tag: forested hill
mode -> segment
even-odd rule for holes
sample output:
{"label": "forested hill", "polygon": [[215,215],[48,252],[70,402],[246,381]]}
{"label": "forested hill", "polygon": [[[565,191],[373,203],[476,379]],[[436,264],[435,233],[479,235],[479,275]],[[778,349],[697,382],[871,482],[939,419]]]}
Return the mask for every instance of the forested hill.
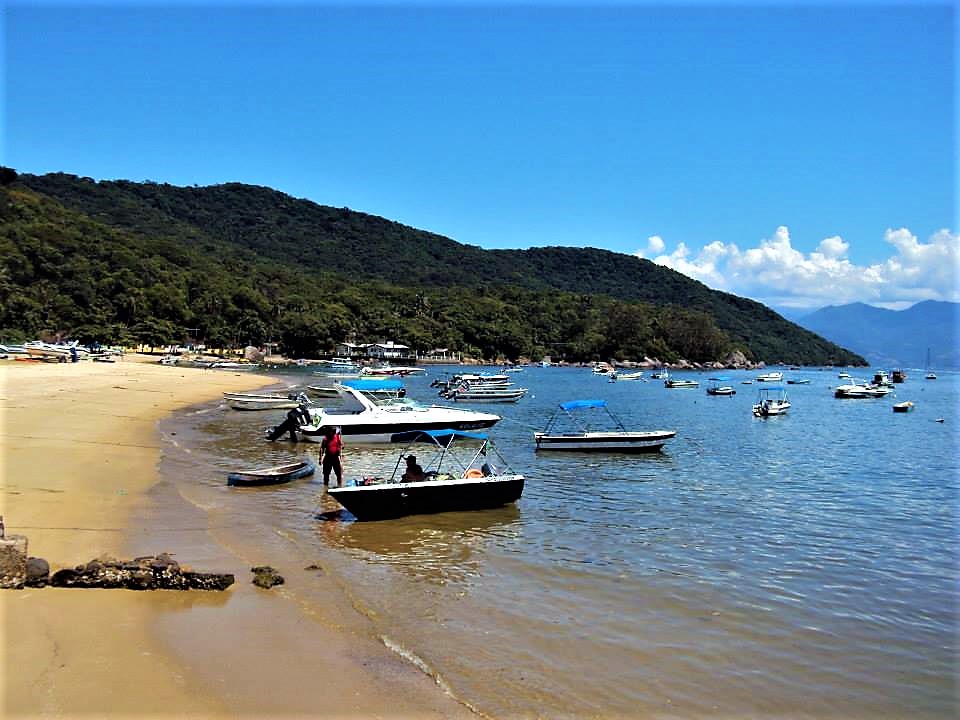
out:
{"label": "forested hill", "polygon": [[[62,309],[51,318],[51,309],[4,317],[0,330],[76,332],[77,323],[107,332],[181,332],[239,342],[281,338],[305,352],[303,335],[319,327],[316,352],[332,349],[331,343],[351,336],[360,341],[388,337],[422,349],[447,345],[488,357],[551,354],[578,360],[614,357],[637,360],[640,353],[665,359],[711,360],[735,349],[765,362],[857,364],[864,360],[789,322],[759,303],[715,291],[676,272],[635,257],[593,249],[552,247],[527,250],[485,250],[364,213],[319,205],[263,187],[235,184],[195,188],[123,181],[100,182],[65,174],[9,175],[4,190],[4,230],[20,239],[7,275],[31,295],[38,280],[58,283],[61,291],[90,283],[80,304],[98,308],[83,318]],[[118,297],[100,297],[103,273],[115,278],[131,258],[110,250],[114,246],[136,247],[137,262],[151,265],[135,295],[151,296],[136,312],[117,313]],[[65,262],[57,271],[36,259],[53,249]],[[166,293],[168,308],[153,296]]]}

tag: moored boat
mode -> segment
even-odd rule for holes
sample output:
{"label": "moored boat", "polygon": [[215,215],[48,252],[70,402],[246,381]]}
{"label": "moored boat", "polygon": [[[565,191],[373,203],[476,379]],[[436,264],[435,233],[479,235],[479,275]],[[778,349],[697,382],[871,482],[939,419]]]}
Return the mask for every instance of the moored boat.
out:
{"label": "moored boat", "polygon": [[[327,492],[359,520],[384,520],[414,515],[495,508],[515,502],[521,497],[525,482],[524,476],[513,471],[506,460],[485,433],[468,432],[451,429],[441,429],[406,434],[404,439],[408,443],[393,465],[389,475],[354,480],[342,487],[330,488]],[[413,480],[403,470],[418,461],[414,453],[430,452],[431,456],[420,469],[424,472]]]}
{"label": "moored boat", "polygon": [[863,382],[854,382],[835,387],[834,396],[840,399],[853,399],[876,398],[884,397],[893,390],[889,387],[881,386],[870,384]]}
{"label": "moored boat", "polygon": [[758,375],[755,379],[759,382],[781,382],[783,379],[783,373],[778,371],[771,371]]}
{"label": "moored boat", "polygon": [[315,472],[316,466],[311,460],[306,459],[296,462],[267,468],[244,470],[228,474],[227,484],[231,486],[259,486],[280,484],[311,475]]}
{"label": "moored boat", "polygon": [[666,388],[695,388],[699,386],[699,381],[688,379],[679,379],[669,378],[663,382]]}
{"label": "moored boat", "polygon": [[709,377],[706,393],[713,396],[731,396],[736,394],[736,391],[730,383],[730,378],[726,376]]}
{"label": "moored boat", "polygon": [[893,411],[897,413],[905,413],[913,411],[915,406],[913,402],[909,401],[904,401],[893,405]]}
{"label": "moored boat", "polygon": [[[664,444],[676,435],[676,430],[636,431],[627,430],[621,420],[609,410],[606,400],[571,400],[560,404],[542,432],[534,432],[536,450],[549,450],[605,452],[643,453],[660,451]],[[564,432],[564,424],[572,427]],[[601,420],[599,424],[596,420],[597,414]]]}
{"label": "moored boat", "polygon": [[787,392],[785,386],[768,386],[759,390],[757,403],[753,404],[752,411],[755,417],[768,417],[786,414],[790,408],[791,404],[787,396]]}

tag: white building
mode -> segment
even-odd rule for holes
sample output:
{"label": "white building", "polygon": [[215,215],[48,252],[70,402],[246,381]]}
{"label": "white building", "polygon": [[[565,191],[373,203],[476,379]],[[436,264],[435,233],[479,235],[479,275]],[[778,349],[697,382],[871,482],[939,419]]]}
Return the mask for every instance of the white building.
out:
{"label": "white building", "polygon": [[405,345],[396,343],[392,341],[387,341],[382,343],[373,343],[366,347],[366,354],[368,357],[386,360],[410,357],[410,348]]}

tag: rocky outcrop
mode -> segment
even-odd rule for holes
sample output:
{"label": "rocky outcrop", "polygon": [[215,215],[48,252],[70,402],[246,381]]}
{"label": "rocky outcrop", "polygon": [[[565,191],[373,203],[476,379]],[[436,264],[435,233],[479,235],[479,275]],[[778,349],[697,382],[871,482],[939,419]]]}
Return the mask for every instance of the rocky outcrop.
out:
{"label": "rocky outcrop", "polygon": [[29,557],[26,563],[26,573],[25,584],[27,587],[40,588],[44,587],[48,584],[50,571],[49,564],[45,559],[41,558]]}
{"label": "rocky outcrop", "polygon": [[162,589],[223,591],[235,583],[233,574],[200,573],[182,569],[166,552],[155,556],[146,556],[124,561],[107,556],[92,560],[86,564],[56,571],[50,579],[50,585],[56,587],[100,588],[105,589],[118,588],[138,590],[151,590]]}
{"label": "rocky outcrop", "polygon": [[27,537],[20,535],[10,535],[4,537],[0,536],[0,588],[7,589],[21,589],[25,586],[27,559]]}
{"label": "rocky outcrop", "polygon": [[285,580],[275,569],[269,566],[258,566],[250,569],[254,573],[253,584],[262,588],[269,589],[276,585],[284,584]]}

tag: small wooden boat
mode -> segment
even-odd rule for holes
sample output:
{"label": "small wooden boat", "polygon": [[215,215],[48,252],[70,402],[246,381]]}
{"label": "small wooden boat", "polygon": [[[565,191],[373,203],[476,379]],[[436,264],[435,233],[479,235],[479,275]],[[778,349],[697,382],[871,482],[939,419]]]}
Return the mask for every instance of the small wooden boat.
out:
{"label": "small wooden boat", "polygon": [[893,405],[893,412],[905,413],[913,411],[914,407],[914,403],[910,401],[904,401]]}
{"label": "small wooden boat", "polygon": [[258,486],[280,484],[312,475],[317,468],[312,461],[306,459],[297,462],[268,468],[247,470],[231,473],[228,476],[227,484],[231,486]]}

